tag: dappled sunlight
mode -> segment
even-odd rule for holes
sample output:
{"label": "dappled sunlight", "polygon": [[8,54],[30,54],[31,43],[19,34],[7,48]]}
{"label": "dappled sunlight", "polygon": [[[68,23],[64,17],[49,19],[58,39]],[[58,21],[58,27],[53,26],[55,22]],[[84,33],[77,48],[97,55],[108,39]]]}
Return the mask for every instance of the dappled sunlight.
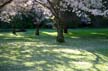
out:
{"label": "dappled sunlight", "polygon": [[76,39],[77,39],[81,37],[74,36],[70,37]]}
{"label": "dappled sunlight", "polygon": [[[67,41],[67,43],[64,43],[60,44],[56,42],[52,38],[53,34],[55,37],[55,34],[57,33],[53,32],[42,33],[45,35],[41,36],[33,36],[25,35],[28,33],[18,33],[19,37],[15,37],[14,35],[10,35],[11,37],[11,38],[6,36],[3,38],[8,38],[3,40],[1,36],[3,36],[2,34],[0,37],[0,71],[2,70],[3,71],[53,71],[51,70],[56,71],[108,71],[108,50],[107,45],[108,47],[108,41],[104,41],[108,39],[79,39],[81,38],[75,39],[71,38],[74,36],[69,36],[71,37],[66,39]],[[47,38],[47,35],[51,35],[49,36]]]}
{"label": "dappled sunlight", "polygon": [[0,34],[0,36],[3,36],[3,34]]}
{"label": "dappled sunlight", "polygon": [[41,33],[46,34],[52,36],[57,36],[57,32],[43,32]]}
{"label": "dappled sunlight", "polygon": [[[31,43],[27,42],[26,44],[26,42],[22,44],[23,43],[18,42],[13,44],[12,43],[8,44],[10,43],[6,44],[8,45],[8,48],[6,45],[4,49],[0,49],[3,50],[0,56],[0,61],[1,61],[3,62],[0,62],[0,67],[2,67],[4,63],[3,63],[5,60],[6,59],[8,59],[8,61],[6,60],[6,64],[8,62],[8,64],[13,63],[11,68],[9,71],[13,71],[11,69],[16,68],[14,65],[19,66],[19,64],[19,63],[16,62],[20,62],[20,65],[21,65],[23,66],[18,68],[18,71],[23,70],[25,70],[21,68],[23,67],[26,68],[28,68],[33,71],[39,70],[42,71],[51,71],[53,69],[54,71],[58,71],[62,70],[60,71],[66,70],[70,71],[74,70],[72,71],[79,70],[84,71],[88,70],[92,71],[93,70],[97,70],[97,69],[105,71],[108,70],[107,68],[108,64],[107,59],[108,59],[107,57],[102,55],[102,54],[97,53],[93,53],[83,49],[78,49],[68,48],[68,47],[66,48],[62,47],[59,45],[57,45],[53,46],[44,44],[44,43],[42,44],[47,46],[41,46],[41,43],[39,47],[39,43],[37,46],[36,44],[35,46],[36,42],[29,42]],[[100,61],[97,61],[97,57],[98,59]],[[1,59],[1,58],[5,58],[2,60]],[[9,67],[5,67],[3,68],[7,68]],[[12,46],[9,46],[10,44]],[[105,60],[102,59],[106,58],[105,59]],[[96,54],[98,55],[95,55]]]}
{"label": "dappled sunlight", "polygon": [[106,29],[107,30],[103,29],[80,29],[80,32],[77,28],[77,30],[69,30],[71,31],[67,34],[69,35],[65,35],[71,38],[73,37],[77,37],[79,39],[83,38],[84,39],[91,39],[89,38],[93,39],[96,38],[94,39],[101,38],[103,39],[104,37],[106,39],[108,36],[108,30]]}
{"label": "dappled sunlight", "polygon": [[71,53],[79,54],[82,53],[78,50],[67,49],[69,48],[65,49],[55,49],[51,51],[58,52]]}
{"label": "dappled sunlight", "polygon": [[107,33],[97,32],[93,32],[90,34],[97,35],[104,36],[108,36],[108,34]]}
{"label": "dappled sunlight", "polygon": [[35,63],[33,62],[24,62],[23,64],[28,67],[31,67],[35,65]]}
{"label": "dappled sunlight", "polygon": [[[72,49],[60,49],[60,50],[58,49],[57,50],[54,50],[55,52],[58,52],[59,51],[60,53],[62,53],[62,56],[64,56],[69,58],[78,59],[81,58],[81,59],[85,59],[85,57],[86,57],[86,59],[91,59],[91,60],[94,60],[95,56],[91,53],[86,51],[81,51],[81,50],[72,50]],[[72,55],[71,57],[70,55]],[[87,57],[86,56],[87,56]]]}
{"label": "dappled sunlight", "polygon": [[15,36],[11,33],[2,33],[1,35],[0,33],[0,37],[10,37]]}
{"label": "dappled sunlight", "polygon": [[90,62],[85,62],[81,61],[83,62],[80,61],[78,62],[74,62],[70,63],[73,64],[76,69],[82,70],[86,70],[92,68],[92,63]]}

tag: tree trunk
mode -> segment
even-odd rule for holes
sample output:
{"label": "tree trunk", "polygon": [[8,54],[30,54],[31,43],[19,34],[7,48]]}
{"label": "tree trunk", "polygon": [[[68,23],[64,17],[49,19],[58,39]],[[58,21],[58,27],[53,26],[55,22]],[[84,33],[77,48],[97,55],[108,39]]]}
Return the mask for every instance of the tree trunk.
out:
{"label": "tree trunk", "polygon": [[59,23],[57,25],[57,42],[61,43],[65,42],[63,32],[63,25]]}
{"label": "tree trunk", "polygon": [[39,28],[40,30],[39,24],[36,24],[36,28],[35,35],[38,35],[39,37]]}
{"label": "tree trunk", "polygon": [[68,34],[66,33],[68,33],[68,28],[67,24],[64,24],[64,33]]}
{"label": "tree trunk", "polygon": [[21,33],[22,32],[26,32],[25,25],[25,23],[22,23]]}
{"label": "tree trunk", "polygon": [[14,22],[12,25],[12,32],[15,36],[16,34],[16,30]]}

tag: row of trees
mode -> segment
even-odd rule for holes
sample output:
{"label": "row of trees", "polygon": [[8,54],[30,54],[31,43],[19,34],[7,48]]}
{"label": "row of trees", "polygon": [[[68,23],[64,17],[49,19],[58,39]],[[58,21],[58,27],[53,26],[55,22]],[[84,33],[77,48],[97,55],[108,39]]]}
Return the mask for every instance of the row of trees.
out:
{"label": "row of trees", "polygon": [[[17,14],[21,15],[19,14],[22,13],[26,15],[24,16],[32,16],[33,18],[37,18],[41,17],[41,19],[45,16],[42,16],[43,14],[48,16],[52,18],[56,24],[57,32],[57,41],[60,42],[64,42],[65,40],[64,41],[64,37],[63,33],[65,32],[66,34],[68,30],[67,27],[67,23],[65,21],[65,16],[64,16],[67,12],[71,12],[72,14],[72,18],[76,18],[77,20],[75,20],[76,22],[81,16],[81,15],[85,14],[87,16],[92,20],[93,20],[99,16],[106,17],[107,19],[108,13],[108,9],[107,11],[108,7],[108,1],[106,0],[5,0],[5,2],[1,2],[0,7],[0,9],[1,19],[9,22],[12,21],[10,20],[16,17],[13,17]],[[6,6],[5,5],[6,5],[9,4],[9,6]],[[29,15],[25,14],[28,13],[29,13]],[[39,28],[37,27],[38,28],[38,32],[39,32]],[[6,8],[2,8],[4,7],[5,6],[5,7]],[[34,11],[34,15],[33,13]]]}
{"label": "row of trees", "polygon": [[97,16],[106,16],[105,14],[107,13],[107,9],[106,6],[103,5],[108,2],[106,0],[102,1],[104,0],[55,0],[57,1],[53,0],[36,0],[34,1],[45,7],[49,10],[50,10],[50,11],[53,15],[55,17],[54,19],[56,23],[57,29],[57,33],[58,33],[57,37],[57,41],[62,42],[64,42],[63,29],[67,31],[67,28],[64,27],[66,27],[66,23],[64,23],[63,14],[68,11],[72,11],[70,12],[75,13],[76,16],[80,17],[82,13],[84,13],[92,18],[94,15],[94,17]]}

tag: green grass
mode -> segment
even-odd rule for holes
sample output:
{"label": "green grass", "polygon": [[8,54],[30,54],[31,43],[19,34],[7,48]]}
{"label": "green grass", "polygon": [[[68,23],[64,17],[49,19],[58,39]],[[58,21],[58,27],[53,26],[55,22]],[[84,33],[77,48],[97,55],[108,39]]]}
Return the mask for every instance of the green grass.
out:
{"label": "green grass", "polygon": [[34,34],[34,30],[28,30],[27,32],[23,33],[19,32],[18,34],[17,32],[17,36],[14,35],[9,32],[4,32],[0,33],[0,71],[108,71],[108,29],[70,29],[68,34],[65,34],[65,37],[66,43],[58,44],[55,40],[57,34],[56,33],[54,30],[48,30],[45,29],[41,30],[41,35],[39,36],[35,36]]}

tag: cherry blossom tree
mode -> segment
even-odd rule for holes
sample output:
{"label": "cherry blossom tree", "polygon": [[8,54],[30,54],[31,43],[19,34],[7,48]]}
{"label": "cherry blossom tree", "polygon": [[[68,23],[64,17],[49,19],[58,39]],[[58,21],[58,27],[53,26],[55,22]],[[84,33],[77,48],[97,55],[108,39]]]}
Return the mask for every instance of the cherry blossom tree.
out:
{"label": "cherry blossom tree", "polygon": [[[28,4],[28,0],[12,0],[8,1],[10,0],[5,0],[6,2],[1,5],[2,8],[0,9],[1,13],[0,11],[0,17],[1,21],[5,21],[6,22],[11,23],[12,27],[12,33],[15,34],[16,34],[16,32],[15,28],[16,22],[15,23],[16,19],[20,18],[18,17],[22,18],[21,15],[21,13],[25,13],[30,10],[31,6],[31,5]],[[14,21],[13,22],[13,20],[14,20]]]}
{"label": "cherry blossom tree", "polygon": [[[44,12],[42,13],[48,13],[51,17],[52,18],[53,18],[56,24],[57,30],[57,41],[60,42],[64,42],[64,40],[65,42],[63,33],[64,23],[63,16],[66,11],[73,12],[71,13],[77,14],[75,15],[79,17],[84,13],[90,17],[101,16],[107,16],[108,11],[107,8],[108,7],[107,4],[108,3],[107,0],[15,0],[11,1],[14,3],[10,4],[13,6],[8,6],[12,8],[9,8],[11,12],[11,15],[14,15],[20,11],[24,12],[27,11],[31,10],[35,10],[35,12],[37,12],[39,8],[40,9]],[[13,9],[12,7],[14,7],[14,11]]]}
{"label": "cherry blossom tree", "polygon": [[64,42],[63,29],[63,24],[64,26],[63,22],[62,17],[63,14],[60,14],[66,11],[70,11],[75,13],[76,15],[80,17],[83,11],[85,14],[97,16],[98,15],[103,15],[104,14],[104,10],[103,12],[102,9],[103,5],[102,0],[35,0],[35,2],[36,2],[42,6],[48,9],[49,11],[50,9],[50,11],[54,17],[55,23],[56,21],[57,31],[57,41],[60,42]]}

